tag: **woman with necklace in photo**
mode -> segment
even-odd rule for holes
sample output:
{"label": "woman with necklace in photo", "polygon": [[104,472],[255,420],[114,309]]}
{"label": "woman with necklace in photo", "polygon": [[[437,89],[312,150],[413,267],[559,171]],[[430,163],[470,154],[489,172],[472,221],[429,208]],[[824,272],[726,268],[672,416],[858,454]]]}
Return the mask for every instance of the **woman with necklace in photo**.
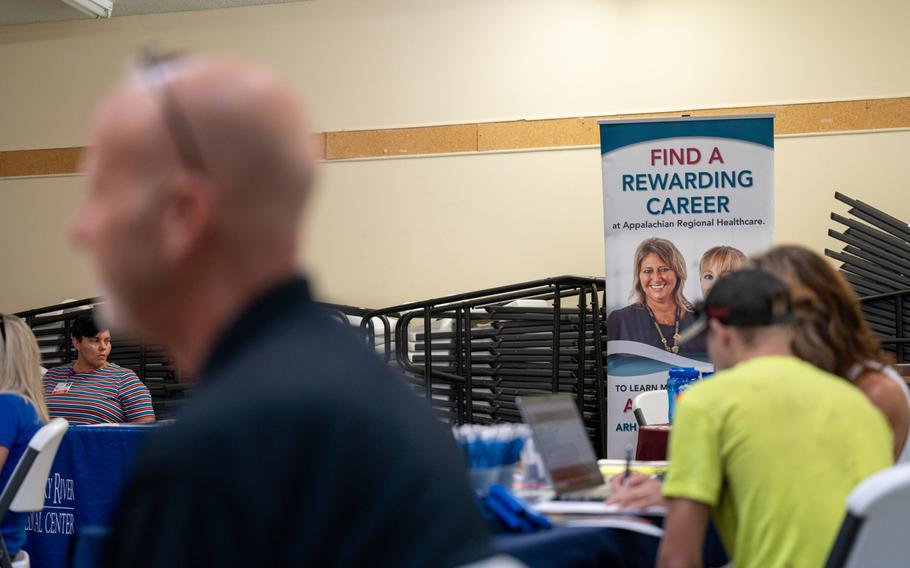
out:
{"label": "woman with necklace in photo", "polygon": [[608,340],[628,340],[647,344],[672,353],[687,353],[700,354],[706,352],[702,341],[693,341],[681,346],[678,341],[681,332],[695,320],[692,306],[683,293],[687,275],[685,261],[681,253],[671,241],[659,238],[649,238],[639,244],[634,257],[634,278],[632,292],[633,304],[611,312],[607,321]]}

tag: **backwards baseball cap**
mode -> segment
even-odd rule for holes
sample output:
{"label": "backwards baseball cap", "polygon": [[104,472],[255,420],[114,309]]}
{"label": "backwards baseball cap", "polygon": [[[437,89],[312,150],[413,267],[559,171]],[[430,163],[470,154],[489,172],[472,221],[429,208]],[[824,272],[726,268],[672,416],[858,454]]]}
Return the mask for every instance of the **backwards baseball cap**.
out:
{"label": "backwards baseball cap", "polygon": [[679,340],[680,345],[701,335],[707,330],[709,321],[713,319],[727,326],[746,327],[777,325],[792,325],[795,321],[791,298],[787,287],[779,278],[765,271],[756,269],[740,269],[720,278],[709,292],[705,301],[698,304],[695,309],[696,321],[682,333]]}

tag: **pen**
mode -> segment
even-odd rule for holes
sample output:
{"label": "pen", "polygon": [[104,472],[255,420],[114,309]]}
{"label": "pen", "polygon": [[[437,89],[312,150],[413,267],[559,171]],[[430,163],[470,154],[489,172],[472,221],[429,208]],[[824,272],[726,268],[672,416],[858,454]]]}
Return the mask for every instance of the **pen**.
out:
{"label": "pen", "polygon": [[628,444],[626,447],[626,462],[625,469],[622,480],[622,485],[625,485],[630,475],[631,471],[632,445]]}

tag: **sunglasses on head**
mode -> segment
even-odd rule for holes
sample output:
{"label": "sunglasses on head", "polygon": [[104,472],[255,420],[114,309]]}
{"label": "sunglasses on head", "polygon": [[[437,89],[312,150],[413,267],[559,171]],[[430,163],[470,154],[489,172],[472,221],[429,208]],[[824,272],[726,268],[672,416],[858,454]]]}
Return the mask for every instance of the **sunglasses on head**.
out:
{"label": "sunglasses on head", "polygon": [[160,93],[162,104],[162,110],[167,129],[174,143],[179,159],[184,167],[192,171],[203,173],[208,172],[200,147],[196,141],[190,122],[180,106],[174,90],[170,86],[170,80],[169,71],[170,65],[181,60],[184,55],[176,53],[166,53],[148,49],[139,54],[137,67],[144,82],[151,90]]}

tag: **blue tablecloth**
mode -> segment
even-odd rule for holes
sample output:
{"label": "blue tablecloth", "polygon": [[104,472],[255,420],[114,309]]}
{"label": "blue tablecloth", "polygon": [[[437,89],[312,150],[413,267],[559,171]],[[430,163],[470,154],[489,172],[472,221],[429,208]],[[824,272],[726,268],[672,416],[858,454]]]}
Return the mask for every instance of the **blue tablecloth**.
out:
{"label": "blue tablecloth", "polygon": [[497,535],[492,542],[497,552],[513,556],[533,568],[594,568],[606,566],[613,568],[651,568],[655,565],[659,543],[657,538],[629,531],[606,528],[574,528],[558,527],[551,530],[530,534],[508,535]]}
{"label": "blue tablecloth", "polygon": [[43,511],[31,514],[28,521],[26,542],[23,548],[30,553],[32,568],[63,568],[67,566],[75,533],[84,527],[108,524],[119,494],[132,466],[143,439],[156,425],[119,425],[115,426],[71,426],[62,441],[48,479],[45,495],[45,507]]}

